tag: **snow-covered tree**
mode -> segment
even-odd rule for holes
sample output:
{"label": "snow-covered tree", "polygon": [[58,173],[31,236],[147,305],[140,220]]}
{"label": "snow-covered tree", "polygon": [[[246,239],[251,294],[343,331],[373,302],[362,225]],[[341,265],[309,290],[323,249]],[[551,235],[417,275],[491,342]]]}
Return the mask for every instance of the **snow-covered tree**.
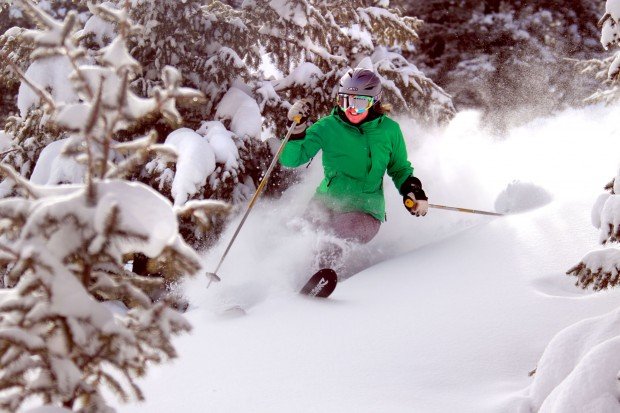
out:
{"label": "snow-covered tree", "polygon": [[486,119],[496,126],[503,127],[567,105],[578,105],[590,92],[593,82],[588,76],[580,76],[566,58],[579,59],[594,56],[597,49],[595,21],[600,12],[600,3],[595,0],[556,0],[531,2],[519,1],[426,0],[401,2],[397,0],[392,2],[415,14],[425,22],[420,30],[419,67],[452,94],[457,105],[482,109]]}
{"label": "snow-covered tree", "polygon": [[[4,33],[0,38],[0,50],[21,66],[22,70],[26,70],[29,61],[28,57],[32,46],[26,42],[22,42],[17,34],[21,28],[32,28],[32,23],[17,5],[9,1],[1,3],[0,12],[0,33]],[[0,99],[2,103],[0,107],[0,129],[4,125],[6,117],[16,111],[15,103],[20,79],[13,73],[8,65],[2,65],[0,69],[3,73],[0,77]],[[87,18],[88,9],[86,0],[41,0],[36,4],[53,17],[63,19],[70,9],[78,12],[78,20],[82,22]]]}
{"label": "snow-covered tree", "polygon": [[[584,288],[592,287],[595,291],[605,289],[620,284],[620,249],[609,247],[604,249],[592,251],[582,258],[583,259],[566,273],[578,277],[577,284]],[[620,199],[620,169],[615,178],[604,188],[608,191],[600,196],[592,208],[592,224],[599,229],[599,242],[604,245],[611,245],[620,242]]]}
{"label": "snow-covered tree", "polygon": [[[333,105],[335,95],[334,90],[340,77],[366,57],[371,57],[373,67],[382,78],[385,89],[385,100],[393,104],[396,111],[409,113],[418,118],[433,122],[449,119],[455,113],[450,97],[411,63],[402,57],[401,51],[411,49],[418,38],[417,31],[421,22],[416,18],[401,15],[398,10],[385,7],[386,2],[373,2],[360,0],[327,2],[303,0],[289,0],[277,2],[258,1],[244,2],[239,11],[215,1],[211,2],[206,10],[225,10],[236,18],[227,25],[235,24],[242,27],[246,34],[241,49],[262,48],[268,55],[270,60],[284,76],[268,85],[259,84],[257,90],[262,96],[259,102],[268,118],[268,124],[282,127],[280,99],[290,102],[303,97],[313,98],[315,113],[326,114]],[[225,14],[219,11],[215,17]],[[270,108],[277,109],[274,114]]]}
{"label": "snow-covered tree", "polygon": [[[67,133],[55,161],[61,156],[83,167],[84,182],[67,185],[38,185],[26,179],[7,164],[0,164],[0,173],[12,183],[14,196],[0,200],[0,263],[5,270],[2,277],[4,288],[0,292],[0,411],[17,411],[25,402],[59,406],[82,412],[112,412],[101,390],[106,386],[124,401],[144,398],[134,379],[145,375],[148,366],[176,356],[171,336],[190,329],[188,322],[163,299],[153,304],[149,291],[162,285],[161,278],[142,277],[125,267],[126,257],[141,253],[180,276],[200,270],[199,257],[180,237],[177,214],[196,214],[202,218],[224,206],[218,203],[201,202],[175,210],[169,201],[148,186],[122,179],[155,154],[176,157],[176,151],[155,143],[155,133],[120,143],[115,138],[155,111],[177,123],[181,120],[175,103],[179,100],[200,100],[203,96],[196,90],[180,87],[180,74],[172,67],[163,67],[161,86],[154,88],[152,97],[140,98],[129,90],[129,81],[141,68],[126,48],[128,38],[139,30],[128,18],[128,10],[99,5],[91,7],[94,13],[115,22],[119,33],[92,63],[82,61],[83,52],[75,41],[76,15],[70,11],[62,22],[54,19],[29,0],[22,0],[23,7],[38,22],[39,29],[24,33],[35,45],[34,58],[64,57],[72,68],[69,85],[78,99],[63,99],[40,87],[14,64],[13,68],[43,104],[40,108],[53,124]],[[125,303],[130,309],[124,310],[110,300]]]}
{"label": "snow-covered tree", "polygon": [[[593,59],[580,62],[576,65],[581,68],[584,73],[591,73],[606,86],[606,89],[597,91],[588,98],[588,101],[595,102],[603,101],[608,104],[615,102],[620,98],[620,52],[616,52],[613,56],[608,57],[604,59]],[[620,2],[615,0],[607,0],[605,7],[605,13],[598,23],[601,30],[600,42],[606,50],[619,45],[620,31]]]}
{"label": "snow-covered tree", "polygon": [[[620,251],[616,248],[607,248],[602,250],[590,252],[579,263],[569,270],[568,274],[578,277],[577,284],[585,288],[592,286],[596,291],[620,284]],[[592,224],[600,230],[599,242],[604,245],[614,244],[620,241],[620,211],[617,207],[620,203],[620,170],[615,178],[605,186],[606,193],[602,194],[595,203],[592,210]],[[600,21],[601,33],[601,42],[605,48],[618,44],[618,40],[620,36],[620,0],[607,0],[605,13]],[[617,81],[620,75],[620,53],[617,53],[607,70],[608,77],[613,84],[612,89],[598,94],[590,99],[603,99],[609,102],[617,96]]]}
{"label": "snow-covered tree", "polygon": [[[11,165],[25,177],[30,177],[37,160],[43,149],[49,144],[65,137],[65,133],[49,122],[49,118],[42,109],[43,100],[23,81],[17,72],[24,72],[32,82],[36,83],[39,88],[48,91],[57,101],[77,101],[78,97],[68,83],[68,77],[72,69],[70,62],[65,56],[34,54],[32,40],[24,35],[32,23],[24,19],[23,13],[15,4],[4,8],[15,23],[20,23],[25,27],[10,27],[0,38],[0,57],[6,62],[0,75],[2,86],[6,91],[8,99],[13,100],[9,106],[13,108],[16,101],[18,113],[13,116],[9,116],[1,126],[12,137],[13,146],[11,151],[0,155],[2,161]],[[37,6],[53,17],[65,18],[71,9],[75,20],[80,21],[86,20],[84,1],[74,1],[65,0],[56,2],[40,1]],[[17,86],[16,97],[11,91]],[[3,195],[7,194],[6,188],[0,191]]]}
{"label": "snow-covered tree", "polygon": [[[572,325],[557,334],[548,345],[538,363],[534,380],[529,389],[532,411],[579,411],[583,410],[612,411],[618,407],[618,399],[613,396],[617,391],[618,373],[620,369],[620,332],[618,328],[620,317],[620,309],[598,317],[586,319]],[[604,188],[606,192],[600,195],[593,206],[591,214],[592,224],[599,229],[599,241],[605,248],[589,252],[575,265],[567,271],[567,275],[577,277],[576,285],[597,291],[620,285],[620,249],[612,246],[620,241],[620,167],[618,173]],[[601,39],[604,46],[615,44],[617,36],[617,16],[620,16],[620,0],[607,0],[606,13],[602,20],[603,33]]]}
{"label": "snow-covered tree", "polygon": [[[157,1],[130,1],[129,14],[143,29],[126,41],[133,57],[144,69],[128,80],[129,89],[139,97],[143,97],[164,86],[158,74],[167,65],[178,66],[183,74],[183,85],[201,90],[207,99],[200,105],[186,105],[181,101],[178,107],[187,127],[202,137],[201,147],[209,146],[215,157],[215,166],[203,168],[197,176],[188,180],[188,173],[176,174],[188,164],[183,155],[177,160],[155,154],[146,158],[142,168],[137,167],[128,178],[146,183],[159,191],[180,207],[183,202],[204,199],[223,199],[234,203],[247,201],[273,157],[272,148],[264,138],[283,135],[287,124],[285,113],[292,102],[302,97],[314,98],[314,115],[323,116],[333,107],[335,87],[339,78],[365,58],[384,80],[385,100],[393,105],[396,111],[408,112],[423,120],[434,122],[450,119],[454,112],[450,97],[411,63],[403,58],[401,52],[413,48],[420,21],[386,7],[387,2],[360,1],[328,3],[311,0],[227,2],[190,0],[180,3]],[[19,114],[10,119],[4,131],[14,140],[10,151],[0,157],[27,178],[31,177],[40,157],[54,151],[53,143],[70,138],[65,130],[56,128],[41,108],[43,101],[35,92],[18,95]],[[72,70],[65,56],[40,57],[35,60],[21,58],[22,54],[12,54],[11,74],[16,66],[33,78],[56,99],[74,103],[80,101],[62,79]],[[83,48],[82,63],[91,62],[108,47],[119,29],[113,21],[95,13],[89,17],[83,29],[75,34]],[[156,113],[152,113],[115,137],[119,142],[146,135],[152,128],[158,132],[158,143],[175,147],[172,136],[179,125],[171,125]],[[204,245],[205,229],[196,225],[195,218],[182,222],[183,234],[195,246]],[[279,192],[285,174],[276,169],[265,193]],[[79,181],[79,171],[75,168],[60,173],[54,183]],[[19,44],[23,51],[28,45],[18,29],[11,29],[15,38],[13,50]],[[119,0],[105,3],[111,9],[118,9],[126,2]],[[277,77],[265,76],[264,65],[271,65]],[[8,184],[1,184],[0,193],[9,195]],[[20,88],[30,90],[22,83]],[[182,186],[188,190],[177,191]]]}

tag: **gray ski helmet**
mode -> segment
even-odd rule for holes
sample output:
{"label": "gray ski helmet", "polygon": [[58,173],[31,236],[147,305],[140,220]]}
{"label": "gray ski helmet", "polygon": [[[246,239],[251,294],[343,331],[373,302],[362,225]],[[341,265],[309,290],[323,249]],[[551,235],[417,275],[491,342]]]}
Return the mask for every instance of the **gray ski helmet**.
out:
{"label": "gray ski helmet", "polygon": [[357,68],[346,73],[340,80],[338,93],[342,94],[361,95],[374,97],[376,102],[380,99],[382,90],[381,82],[378,76],[371,70],[361,68]]}

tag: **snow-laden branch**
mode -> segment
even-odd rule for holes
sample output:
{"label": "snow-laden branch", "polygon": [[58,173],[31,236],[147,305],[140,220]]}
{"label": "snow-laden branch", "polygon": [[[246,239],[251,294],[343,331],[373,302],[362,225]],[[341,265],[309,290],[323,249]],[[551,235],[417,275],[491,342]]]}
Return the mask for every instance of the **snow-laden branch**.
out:
{"label": "snow-laden branch", "polygon": [[615,286],[620,282],[620,250],[612,248],[597,251],[593,251],[584,256],[579,263],[567,271],[567,274],[579,278],[575,284],[585,289],[591,286],[596,291],[601,290]]}

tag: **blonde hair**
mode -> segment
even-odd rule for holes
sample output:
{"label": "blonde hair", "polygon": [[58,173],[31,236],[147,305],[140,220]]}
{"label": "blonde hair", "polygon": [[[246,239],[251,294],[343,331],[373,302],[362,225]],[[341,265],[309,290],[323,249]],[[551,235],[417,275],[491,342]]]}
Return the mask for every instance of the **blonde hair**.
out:
{"label": "blonde hair", "polygon": [[375,111],[379,114],[390,114],[393,109],[393,105],[389,103],[377,102],[373,107]]}

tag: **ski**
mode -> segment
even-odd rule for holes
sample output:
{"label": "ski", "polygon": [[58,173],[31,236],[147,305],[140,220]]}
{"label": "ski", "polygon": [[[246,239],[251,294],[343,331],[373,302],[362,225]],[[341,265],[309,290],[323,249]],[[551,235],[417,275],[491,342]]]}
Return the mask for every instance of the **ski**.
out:
{"label": "ski", "polygon": [[300,293],[306,295],[313,297],[327,298],[335,290],[337,283],[337,273],[331,269],[321,269],[311,277],[301,290]]}

